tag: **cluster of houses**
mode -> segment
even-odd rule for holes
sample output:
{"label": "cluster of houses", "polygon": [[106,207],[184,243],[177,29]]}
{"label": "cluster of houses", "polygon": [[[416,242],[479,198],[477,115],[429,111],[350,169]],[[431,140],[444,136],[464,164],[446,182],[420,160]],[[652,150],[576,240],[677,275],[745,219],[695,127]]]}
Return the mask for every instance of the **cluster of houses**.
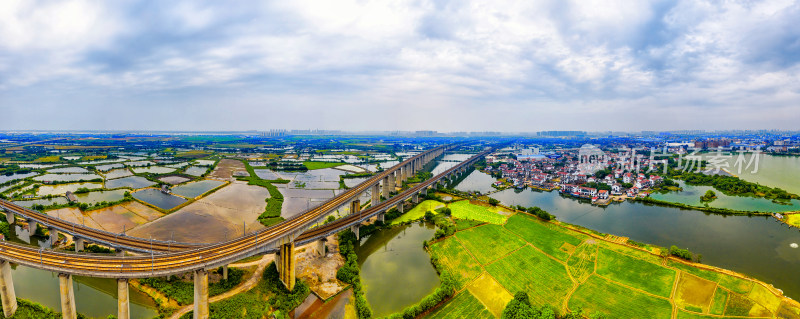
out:
{"label": "cluster of houses", "polygon": [[[558,189],[562,194],[589,199],[598,203],[607,203],[611,196],[644,197],[648,193],[643,191],[660,184],[663,180],[661,176],[652,174],[636,173],[642,168],[649,164],[640,158],[641,162],[637,162],[618,155],[611,155],[604,164],[605,168],[612,168],[609,174],[601,177],[580,172],[578,159],[567,152],[557,158],[550,157],[521,160],[491,156],[487,157],[487,163],[499,163],[499,165],[490,165],[485,169],[490,173],[496,173],[517,188],[531,187],[548,191]],[[496,182],[494,186],[502,186],[503,182]]]}

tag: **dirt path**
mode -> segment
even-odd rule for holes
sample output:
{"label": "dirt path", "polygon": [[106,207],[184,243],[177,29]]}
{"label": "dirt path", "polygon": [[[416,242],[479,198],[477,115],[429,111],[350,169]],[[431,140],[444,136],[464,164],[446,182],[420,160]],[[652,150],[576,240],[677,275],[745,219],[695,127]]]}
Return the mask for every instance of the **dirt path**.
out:
{"label": "dirt path", "polygon": [[[209,303],[215,302],[229,298],[241,292],[247,291],[255,287],[260,279],[266,267],[273,259],[274,255],[269,255],[263,256],[260,260],[248,263],[238,264],[232,264],[231,267],[245,267],[252,264],[257,264],[258,267],[251,277],[245,282],[239,285],[231,290],[219,295],[209,298]],[[193,310],[193,304],[191,304],[178,309],[169,319],[178,319],[185,314]]]}

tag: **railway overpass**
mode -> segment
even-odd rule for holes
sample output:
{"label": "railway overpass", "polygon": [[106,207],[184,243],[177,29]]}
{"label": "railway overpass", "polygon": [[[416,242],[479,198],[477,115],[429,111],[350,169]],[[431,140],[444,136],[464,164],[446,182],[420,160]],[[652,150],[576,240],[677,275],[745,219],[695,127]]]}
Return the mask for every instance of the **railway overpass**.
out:
{"label": "railway overpass", "polygon": [[[395,184],[401,183],[410,177],[427,162],[437,157],[453,146],[443,146],[426,151],[376,175],[355,187],[307,212],[263,230],[230,241],[174,252],[132,256],[85,255],[50,251],[4,242],[0,243],[0,295],[6,317],[12,316],[16,308],[16,300],[10,268],[11,263],[52,271],[58,273],[61,290],[62,310],[65,318],[76,318],[74,294],[72,290],[72,275],[95,277],[116,278],[118,282],[119,319],[128,318],[128,279],[163,276],[193,272],[195,280],[195,318],[208,318],[208,270],[251,256],[276,252],[276,263],[283,283],[291,290],[295,281],[294,245],[314,242],[344,229],[351,228],[357,232],[361,223],[376,215],[380,220],[386,211],[398,205],[401,209],[404,201],[418,198],[419,194],[426,191],[447,179],[452,179],[465,172],[467,167],[487,154],[489,150],[482,152],[436,176],[394,196]],[[345,204],[353,207],[350,215],[325,225],[320,225],[325,218]],[[360,211],[359,196],[371,190],[373,204],[368,210]],[[387,200],[381,202],[381,191]]]}
{"label": "railway overpass", "polygon": [[[141,253],[162,253],[199,248],[210,244],[187,243],[147,239],[127,236],[123,234],[109,232],[66,221],[13,203],[5,200],[0,200],[0,208],[6,215],[7,222],[13,224],[19,216],[28,222],[31,230],[35,231],[37,224],[47,228],[50,234],[50,242],[56,242],[59,232],[67,234],[74,238],[76,251],[82,251],[84,244],[88,241],[116,249],[120,256],[123,251],[129,251]],[[356,187],[362,187],[366,182],[372,186],[373,202],[379,201],[380,196],[389,197],[389,192],[394,190],[395,184],[399,185],[421,168],[425,164],[454,145],[445,145],[423,152],[385,170]],[[346,192],[322,204],[330,204],[334,205],[338,202],[346,202],[351,199]]]}

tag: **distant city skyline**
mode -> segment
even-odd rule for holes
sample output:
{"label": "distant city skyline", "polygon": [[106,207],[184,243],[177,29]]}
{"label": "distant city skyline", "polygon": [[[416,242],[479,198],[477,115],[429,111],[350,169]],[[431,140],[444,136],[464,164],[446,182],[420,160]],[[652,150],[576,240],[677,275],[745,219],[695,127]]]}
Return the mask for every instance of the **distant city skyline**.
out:
{"label": "distant city skyline", "polygon": [[328,1],[238,2],[142,1],[105,2],[69,1],[0,1],[0,130],[236,131],[303,128],[351,131],[466,131],[531,132],[551,130],[601,132],[692,130],[774,129],[795,130],[800,119],[800,22],[800,1],[519,1]]}

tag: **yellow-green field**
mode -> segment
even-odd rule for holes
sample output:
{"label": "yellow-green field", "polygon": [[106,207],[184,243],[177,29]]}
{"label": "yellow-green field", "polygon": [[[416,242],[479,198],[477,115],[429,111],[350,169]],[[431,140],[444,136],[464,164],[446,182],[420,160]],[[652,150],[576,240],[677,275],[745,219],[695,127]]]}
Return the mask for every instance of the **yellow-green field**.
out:
{"label": "yellow-green field", "polygon": [[399,224],[405,222],[416,220],[424,218],[425,213],[429,211],[433,211],[438,208],[445,207],[445,204],[434,200],[425,200],[401,216],[392,221],[393,225]]}
{"label": "yellow-green field", "polygon": [[[515,213],[509,217],[500,215],[506,222],[497,224],[487,223],[459,230],[453,235],[430,244],[430,253],[456,277],[458,292],[454,297],[428,316],[433,318],[498,317],[501,311],[499,305],[509,300],[517,291],[526,291],[533,305],[552,305],[562,312],[582,309],[584,314],[603,313],[609,318],[712,318],[741,317],[800,318],[800,305],[780,295],[763,283],[723,270],[662,257],[639,248],[609,241],[602,238],[563,227],[556,222],[545,222],[524,213]],[[462,208],[476,211],[487,208],[463,201]]]}
{"label": "yellow-green field", "polygon": [[800,214],[787,214],[784,220],[783,221],[787,224],[796,227],[800,227]]}

